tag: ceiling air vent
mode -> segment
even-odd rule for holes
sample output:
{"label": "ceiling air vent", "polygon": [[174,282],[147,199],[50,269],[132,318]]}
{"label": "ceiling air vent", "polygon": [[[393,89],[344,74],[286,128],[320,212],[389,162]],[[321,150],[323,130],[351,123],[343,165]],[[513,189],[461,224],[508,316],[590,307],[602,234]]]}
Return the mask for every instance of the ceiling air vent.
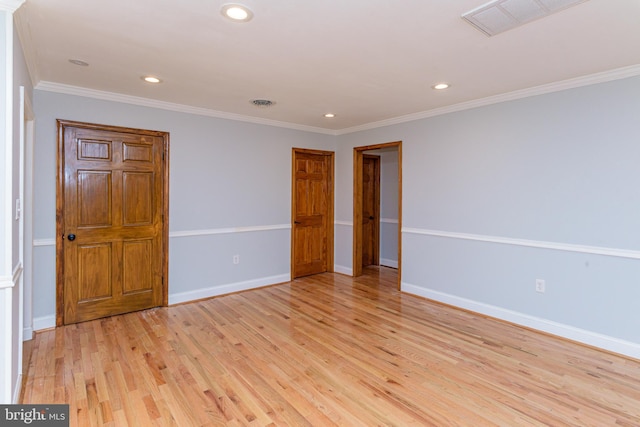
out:
{"label": "ceiling air vent", "polygon": [[537,19],[539,19],[559,11],[586,1],[588,0],[494,0],[482,6],[463,14],[462,18],[487,35],[492,36],[519,26]]}
{"label": "ceiling air vent", "polygon": [[265,99],[253,99],[255,100],[251,100],[251,103],[256,106],[261,107],[269,107],[275,104],[273,101]]}

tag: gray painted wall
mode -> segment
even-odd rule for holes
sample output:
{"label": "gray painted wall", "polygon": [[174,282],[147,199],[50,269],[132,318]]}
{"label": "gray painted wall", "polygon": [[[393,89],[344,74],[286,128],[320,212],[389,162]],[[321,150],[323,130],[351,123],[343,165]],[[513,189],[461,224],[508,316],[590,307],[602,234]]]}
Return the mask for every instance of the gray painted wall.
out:
{"label": "gray painted wall", "polygon": [[[20,199],[21,211],[20,215],[24,219],[24,198],[20,191],[21,175],[24,176],[24,160],[21,156],[21,145],[21,131],[24,127],[21,115],[20,87],[24,88],[24,97],[28,103],[32,96],[32,86],[29,74],[17,33],[14,28],[13,33],[13,47],[12,51],[13,61],[13,86],[12,129],[13,137],[12,198],[13,203],[12,234],[12,262],[13,270],[24,269],[22,247],[20,240],[22,236],[20,227],[21,221],[15,219],[15,201]],[[13,389],[17,391],[17,382],[21,380],[22,352],[21,343],[23,323],[21,317],[23,313],[22,308],[25,290],[24,271],[22,271],[13,290],[12,313],[13,318],[12,322],[14,346],[12,350],[12,381]],[[14,399],[18,398],[14,394]]]}
{"label": "gray painted wall", "polygon": [[[579,336],[585,332],[597,340],[599,334],[628,343],[640,344],[640,260],[640,167],[640,77],[633,77],[454,113],[338,137],[338,158],[349,156],[352,147],[403,140],[403,290],[482,311],[552,329],[559,326]],[[351,208],[350,187],[338,185],[336,220],[345,220]],[[351,170],[345,163],[338,163],[343,182],[350,183]],[[535,279],[546,279],[546,294],[535,293]],[[336,264],[351,265],[347,259],[336,259]],[[640,345],[633,350],[640,356]]]}
{"label": "gray painted wall", "polygon": [[380,175],[380,216],[381,220],[380,229],[380,264],[396,268],[398,265],[398,149],[391,151],[382,151],[379,153],[380,157],[381,170]]}
{"label": "gray painted wall", "polygon": [[[35,248],[35,288],[34,313],[39,325],[51,323],[55,312],[55,250],[51,244],[55,231],[55,200],[56,118],[164,131],[170,132],[170,203],[169,284],[170,302],[178,302],[288,280],[290,271],[291,147],[333,149],[334,140],[331,136],[275,127],[194,115],[36,90],[35,95],[36,135],[34,191],[35,195],[34,236],[41,244]],[[234,265],[232,261],[234,255],[240,255],[240,264]],[[249,231],[236,231],[237,227],[248,227]]]}
{"label": "gray painted wall", "polygon": [[[6,46],[8,42],[6,35],[7,31],[7,20],[6,16],[8,12],[0,10],[0,59],[2,59],[2,66],[0,66],[0,81],[6,84],[0,84],[0,100],[3,100],[0,106],[0,135],[2,135],[2,143],[0,151],[0,165],[2,165],[2,171],[0,175],[0,214],[0,241],[4,245],[8,238],[6,227],[7,221],[9,220],[6,216],[8,211],[6,206],[7,196],[7,191],[10,191],[10,184],[7,180],[5,172],[5,167],[7,159],[5,145],[9,142],[5,140],[7,121],[7,107],[6,103],[7,95],[7,67],[4,65],[8,54]],[[0,260],[0,276],[12,274],[8,270],[10,266],[5,265],[4,255]]]}
{"label": "gray painted wall", "polygon": [[[336,150],[336,216],[335,262],[337,271],[350,272],[352,248],[352,147],[403,141],[403,290],[640,357],[640,317],[636,306],[640,296],[640,232],[640,191],[636,190],[640,169],[636,166],[640,153],[640,77],[633,77],[335,137],[39,91],[34,95],[37,121],[35,196],[35,239],[52,239],[55,227],[55,118],[59,118],[169,131],[171,135],[170,267],[170,293],[179,301],[256,286],[289,275],[290,158],[292,146]],[[54,247],[44,244],[36,248],[36,318],[54,315]],[[228,228],[266,226],[267,230],[244,233],[220,232]],[[535,292],[535,279],[545,279],[547,288],[544,294]],[[233,254],[241,254],[240,266],[231,264]]]}
{"label": "gray painted wall", "polygon": [[7,131],[7,97],[7,67],[3,64],[8,63],[7,40],[7,12],[0,10],[0,58],[2,65],[0,69],[0,81],[5,83],[0,85],[0,99],[4,101],[0,103],[0,166],[0,272],[0,332],[0,403],[11,403],[13,388],[13,377],[16,372],[13,369],[13,356],[16,349],[13,337],[12,296],[11,280],[12,276],[11,265],[11,240],[10,232],[11,218],[7,217],[9,211],[7,191],[11,191],[11,178],[7,172],[7,144],[12,143],[6,139]]}

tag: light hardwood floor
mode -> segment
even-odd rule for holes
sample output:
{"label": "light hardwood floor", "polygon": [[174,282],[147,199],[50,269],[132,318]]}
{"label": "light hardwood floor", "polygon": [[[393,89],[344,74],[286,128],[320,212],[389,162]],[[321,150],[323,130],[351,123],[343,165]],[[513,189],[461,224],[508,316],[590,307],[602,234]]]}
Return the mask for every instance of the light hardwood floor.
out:
{"label": "light hardwood floor", "polygon": [[395,271],[387,268],[368,268],[364,277],[355,280],[339,274],[322,274],[279,285],[177,306],[154,309],[68,326],[36,334],[23,393],[23,403],[70,403],[71,426],[127,425],[226,426],[333,426],[488,426],[640,426],[640,362],[624,358],[398,292]]}

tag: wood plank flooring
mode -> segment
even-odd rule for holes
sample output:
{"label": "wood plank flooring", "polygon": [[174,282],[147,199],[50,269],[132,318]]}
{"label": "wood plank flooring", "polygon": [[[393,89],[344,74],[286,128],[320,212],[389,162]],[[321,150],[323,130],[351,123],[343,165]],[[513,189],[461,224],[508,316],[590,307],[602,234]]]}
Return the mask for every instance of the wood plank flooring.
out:
{"label": "wood plank flooring", "polygon": [[380,426],[640,426],[640,362],[600,351],[398,292],[395,271],[387,268],[367,268],[365,276],[357,279],[330,273],[298,279],[293,282],[172,307],[160,308],[77,324],[39,333],[34,338],[22,403],[70,403],[71,426]]}

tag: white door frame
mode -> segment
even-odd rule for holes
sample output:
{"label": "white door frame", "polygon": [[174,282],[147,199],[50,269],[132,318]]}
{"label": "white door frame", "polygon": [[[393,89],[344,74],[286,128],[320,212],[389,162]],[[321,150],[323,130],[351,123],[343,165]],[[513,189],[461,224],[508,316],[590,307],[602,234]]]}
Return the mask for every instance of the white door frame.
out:
{"label": "white door frame", "polygon": [[22,322],[20,329],[23,335],[21,341],[32,340],[34,331],[33,324],[33,172],[35,125],[35,118],[30,99],[26,96],[24,87],[20,87],[20,121],[21,125],[20,132],[20,198],[22,203],[20,221],[20,261],[23,266],[23,283],[20,306],[22,310],[20,317]]}

